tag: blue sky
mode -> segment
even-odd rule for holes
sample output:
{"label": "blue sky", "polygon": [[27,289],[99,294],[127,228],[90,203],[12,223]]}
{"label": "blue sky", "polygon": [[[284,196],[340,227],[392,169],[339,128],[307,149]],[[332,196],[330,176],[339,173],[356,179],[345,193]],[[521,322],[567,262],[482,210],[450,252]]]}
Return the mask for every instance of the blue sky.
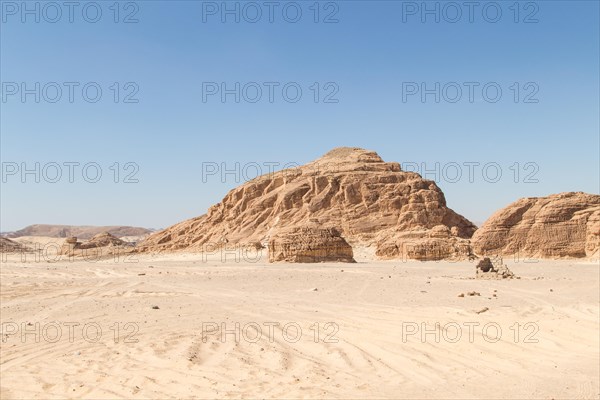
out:
{"label": "blue sky", "polygon": [[[0,78],[2,85],[0,125],[3,178],[1,196],[1,231],[14,230],[33,223],[89,225],[133,225],[159,228],[202,214],[244,179],[231,176],[202,178],[203,163],[214,162],[233,168],[235,164],[257,163],[265,168],[269,162],[305,164],[337,146],[356,146],[375,150],[387,161],[397,161],[407,166],[440,171],[427,173],[444,191],[449,206],[473,221],[482,222],[496,210],[521,197],[540,196],[566,191],[600,192],[599,93],[599,1],[585,1],[496,2],[477,2],[471,21],[463,2],[427,2],[428,8],[440,7],[439,23],[433,14],[422,15],[423,2],[381,1],[320,2],[315,16],[315,1],[275,2],[272,24],[264,2],[227,2],[229,8],[240,7],[239,24],[230,13],[222,23],[222,2],[182,1],[120,2],[117,17],[113,1],[79,2],[70,23],[67,9],[62,8],[60,19],[48,2],[38,2],[39,15],[23,13],[22,2],[2,2]],[[207,95],[207,82],[224,83],[229,89],[253,82],[237,104],[233,96]],[[91,163],[101,168],[102,178],[93,184],[82,177],[81,166]],[[286,101],[281,89],[286,85],[303,90],[298,102]],[[410,87],[434,89],[439,82],[439,103],[434,95],[406,94]],[[35,83],[40,82],[40,103],[35,103],[35,93],[21,97],[22,85],[36,93]],[[22,167],[33,169],[40,162],[40,183],[33,174],[21,176]],[[71,183],[64,163],[79,162]],[[261,99],[252,104],[254,84],[264,88]],[[273,103],[269,101],[265,82],[275,82]],[[52,184],[55,164],[61,166],[62,177]],[[92,94],[84,98],[81,87],[91,82]],[[69,102],[66,82],[73,82],[73,102]],[[94,87],[100,87],[103,95],[93,104]],[[263,13],[256,23],[247,21],[255,17],[255,4]],[[473,101],[468,98],[468,82],[474,84]],[[122,182],[129,171],[138,182]],[[55,84],[62,88],[62,96],[56,100]],[[98,8],[102,13],[97,22],[91,23]],[[462,15],[458,18],[453,5],[460,5]],[[469,165],[473,165],[473,180],[468,179]],[[292,24],[298,8],[303,14]],[[458,164],[463,177],[455,178]],[[125,24],[126,16],[138,21]],[[498,86],[503,96],[494,97]],[[494,180],[498,168],[503,176]],[[115,169],[121,170],[115,184]]]}

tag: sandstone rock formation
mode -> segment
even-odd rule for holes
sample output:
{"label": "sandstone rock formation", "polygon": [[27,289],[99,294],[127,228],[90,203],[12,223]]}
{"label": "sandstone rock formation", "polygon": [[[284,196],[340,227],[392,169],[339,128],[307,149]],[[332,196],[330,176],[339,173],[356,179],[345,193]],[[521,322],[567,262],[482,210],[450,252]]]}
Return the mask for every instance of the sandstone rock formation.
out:
{"label": "sandstone rock formation", "polygon": [[585,253],[587,257],[596,259],[600,258],[600,209],[593,212],[589,217],[587,221]]}
{"label": "sandstone rock formation", "polygon": [[542,197],[523,198],[498,211],[475,232],[471,241],[474,253],[481,255],[492,255],[547,258],[580,257],[598,256],[600,229],[600,195],[588,194],[580,192],[569,192]]}
{"label": "sandstone rock formation", "polygon": [[[336,148],[317,160],[303,166],[258,177],[230,191],[221,202],[211,207],[205,215],[185,221],[151,235],[139,245],[140,251],[173,251],[177,250],[200,251],[208,244],[222,243],[239,244],[254,242],[268,243],[273,234],[288,228],[299,228],[305,226],[311,218],[318,218],[323,226],[335,227],[350,244],[375,246],[380,257],[405,257],[423,259],[439,259],[450,255],[463,256],[469,252],[464,247],[476,228],[471,222],[447,207],[443,193],[433,181],[423,179],[418,173],[402,171],[398,163],[383,161],[375,152],[357,148]],[[402,252],[411,246],[416,249],[408,255]],[[431,246],[441,248],[431,253]]]}
{"label": "sandstone rock formation", "polygon": [[312,226],[292,227],[276,233],[269,241],[269,262],[276,262],[280,261],[304,263],[333,261],[344,262],[355,262],[352,248],[348,243],[335,228],[324,228],[314,225]]}
{"label": "sandstone rock formation", "polygon": [[115,249],[128,246],[128,243],[114,236],[107,232],[104,232],[96,235],[86,242],[78,242],[76,237],[70,237],[65,240],[60,252],[61,255],[78,256],[90,256],[97,257],[103,255],[108,255],[113,254]]}
{"label": "sandstone rock formation", "polygon": [[460,237],[445,225],[438,225],[429,230],[425,229],[416,229],[403,232],[391,232],[380,239],[377,245],[376,255],[381,258],[402,258],[426,261],[449,259],[452,260],[469,259],[473,258],[469,240]]}
{"label": "sandstone rock formation", "polygon": [[78,248],[84,249],[91,248],[104,247],[117,246],[121,246],[126,245],[126,242],[118,238],[107,232],[97,234],[88,241],[81,244]]}
{"label": "sandstone rock formation", "polygon": [[485,259],[480,260],[476,266],[476,279],[511,279],[515,278],[515,276],[506,265],[503,264],[502,259],[498,259],[494,264],[491,259],[487,257],[483,258]]}

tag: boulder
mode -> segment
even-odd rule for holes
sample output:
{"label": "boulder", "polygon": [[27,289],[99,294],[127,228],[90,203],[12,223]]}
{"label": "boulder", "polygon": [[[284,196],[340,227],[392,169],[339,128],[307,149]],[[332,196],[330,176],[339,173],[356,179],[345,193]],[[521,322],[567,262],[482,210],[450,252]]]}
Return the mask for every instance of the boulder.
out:
{"label": "boulder", "polygon": [[476,279],[511,279],[516,278],[514,274],[510,270],[507,266],[503,264],[502,259],[500,259],[494,263],[489,257],[485,257],[477,263],[476,268]]}
{"label": "boulder", "polygon": [[340,234],[338,230],[334,228],[325,228],[314,226],[307,226],[305,227],[299,227],[289,228],[279,232],[273,236],[269,242],[269,262],[276,262],[280,261],[304,263],[329,262],[355,262],[352,248],[348,243]]}

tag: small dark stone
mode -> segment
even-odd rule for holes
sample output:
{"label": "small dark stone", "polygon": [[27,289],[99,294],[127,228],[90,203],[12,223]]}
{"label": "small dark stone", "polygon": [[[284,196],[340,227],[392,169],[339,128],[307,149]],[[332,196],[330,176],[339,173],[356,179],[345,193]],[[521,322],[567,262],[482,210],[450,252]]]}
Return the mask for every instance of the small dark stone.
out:
{"label": "small dark stone", "polygon": [[488,257],[486,257],[479,261],[476,267],[476,269],[480,270],[483,272],[489,272],[493,267],[493,265],[491,259]]}

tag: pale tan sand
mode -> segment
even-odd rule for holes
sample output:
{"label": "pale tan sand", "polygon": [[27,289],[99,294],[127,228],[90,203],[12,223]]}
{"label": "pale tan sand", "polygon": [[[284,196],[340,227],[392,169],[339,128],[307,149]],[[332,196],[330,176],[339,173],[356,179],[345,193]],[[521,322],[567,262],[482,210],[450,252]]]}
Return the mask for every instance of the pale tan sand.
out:
{"label": "pale tan sand", "polygon": [[[475,275],[473,263],[388,261],[351,264],[270,265],[262,262],[222,262],[216,257],[204,263],[200,255],[137,256],[127,262],[110,260],[97,262],[20,263],[18,256],[10,255],[1,266],[1,319],[4,335],[13,324],[39,323],[42,336],[37,344],[30,333],[22,344],[20,333],[8,335],[0,345],[0,398],[349,398],[469,398],[558,399],[599,398],[599,264],[570,261],[542,261],[531,264],[506,262],[522,280],[486,281],[466,279]],[[217,334],[202,341],[202,322],[226,323],[228,329],[254,322],[263,327],[262,338],[252,344],[256,332],[249,328],[238,343],[230,333],[223,344]],[[427,323],[431,330],[437,321],[448,329],[437,343],[433,332],[422,339],[418,333],[403,340],[403,329]],[[299,342],[284,341],[281,326],[292,321],[303,329]],[[104,331],[97,343],[90,343],[81,336],[84,324],[96,323]],[[496,323],[502,330],[501,340],[490,344],[482,334],[483,324]],[[140,330],[133,336],[137,343],[125,342],[126,322],[136,323]],[[62,337],[53,344],[53,320],[62,326]],[[454,344],[445,339],[456,337],[456,324],[462,327],[462,336]],[[333,338],[339,342],[324,343],[326,334],[339,327]],[[267,322],[279,323],[270,342]],[[478,323],[471,343],[467,324]],[[75,323],[73,344],[69,339],[68,323]],[[314,343],[314,323],[320,326],[319,343]],[[115,322],[121,326],[117,344],[113,339]],[[519,339],[515,340],[514,323],[521,324]],[[480,292],[481,296],[456,297],[470,291]],[[495,330],[490,327],[488,334],[494,338]],[[90,328],[88,341],[96,335]],[[324,330],[327,322],[337,323]],[[526,340],[535,327],[538,331]],[[477,315],[486,306],[489,310]]]}
{"label": "pale tan sand", "polygon": [[63,238],[59,238],[43,236],[23,236],[21,237],[10,239],[16,242],[20,243],[31,248],[43,249],[45,245],[47,248],[55,247],[60,247],[64,243],[65,239]]}

